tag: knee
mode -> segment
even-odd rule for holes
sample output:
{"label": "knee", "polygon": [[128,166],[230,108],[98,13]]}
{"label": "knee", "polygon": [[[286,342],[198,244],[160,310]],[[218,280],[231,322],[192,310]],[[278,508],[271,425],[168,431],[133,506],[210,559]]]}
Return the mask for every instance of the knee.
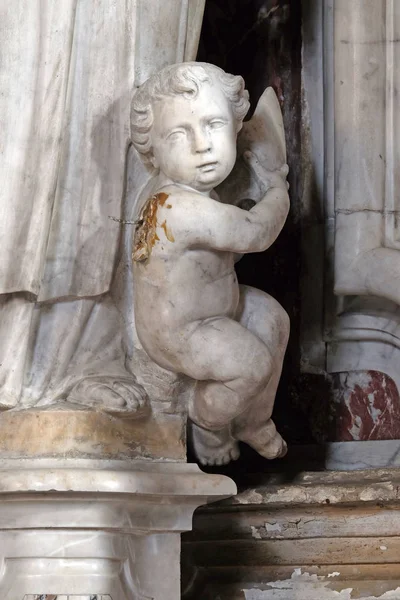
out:
{"label": "knee", "polygon": [[265,388],[268,383],[274,368],[274,359],[267,347],[263,345],[263,347],[260,347],[255,358],[248,363],[246,371],[243,375],[244,379],[244,386],[247,391],[248,396],[252,396]]}

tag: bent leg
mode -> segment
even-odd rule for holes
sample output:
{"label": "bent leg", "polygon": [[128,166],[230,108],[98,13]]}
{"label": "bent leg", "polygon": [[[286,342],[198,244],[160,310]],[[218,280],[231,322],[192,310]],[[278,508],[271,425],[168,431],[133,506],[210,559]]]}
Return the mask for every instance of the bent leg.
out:
{"label": "bent leg", "polygon": [[268,348],[261,339],[235,321],[225,317],[211,319],[201,322],[189,335],[185,342],[180,360],[182,372],[197,380],[194,397],[189,408],[189,416],[198,426],[211,430],[219,430],[228,425],[250,406],[252,398],[265,388],[270,378],[272,370],[272,359]]}
{"label": "bent leg", "polygon": [[241,296],[238,311],[238,318],[241,324],[261,339],[268,348],[273,361],[272,374],[266,385],[252,400],[250,407],[236,418],[233,425],[233,433],[236,438],[249,444],[258,452],[267,458],[282,456],[286,453],[286,444],[277,431],[271,417],[276,393],[281,373],[284,356],[288,340],[290,327],[289,319],[286,312],[275,299],[261,291],[247,286],[241,286]]}
{"label": "bent leg", "polygon": [[230,426],[226,426],[218,431],[211,431],[203,428],[190,421],[189,426],[188,433],[195,453],[201,464],[206,465],[223,465],[228,463],[232,460],[238,459],[240,455],[239,447],[237,442],[232,435]]}
{"label": "bent leg", "polygon": [[195,452],[202,464],[217,465],[225,464],[239,457],[238,445],[231,433],[231,424],[234,418],[249,407],[254,396],[265,387],[271,375],[271,359],[268,349],[259,338],[233,320],[226,318],[218,318],[204,321],[192,332],[184,349],[184,360],[180,360],[183,373],[197,380],[194,396],[189,409],[189,415],[192,421],[191,436]]}

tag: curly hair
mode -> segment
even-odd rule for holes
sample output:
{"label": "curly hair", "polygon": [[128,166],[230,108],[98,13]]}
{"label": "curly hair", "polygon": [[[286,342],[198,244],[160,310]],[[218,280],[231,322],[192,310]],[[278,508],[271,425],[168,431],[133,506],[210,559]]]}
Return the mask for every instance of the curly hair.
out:
{"label": "curly hair", "polygon": [[213,64],[194,62],[187,62],[168,66],[163,69],[143,83],[134,93],[131,112],[131,138],[134,146],[145,162],[151,162],[152,156],[151,138],[150,134],[153,123],[153,103],[167,97],[182,95],[188,98],[196,98],[202,83],[211,82],[213,78],[218,81],[224,94],[231,104],[234,117],[237,124],[237,132],[241,129],[243,120],[249,109],[249,96],[242,77],[229,74]]}

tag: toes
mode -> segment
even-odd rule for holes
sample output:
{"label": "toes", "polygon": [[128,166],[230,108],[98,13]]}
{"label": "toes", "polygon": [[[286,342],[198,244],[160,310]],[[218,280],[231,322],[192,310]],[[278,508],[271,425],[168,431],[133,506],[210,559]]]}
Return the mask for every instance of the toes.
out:
{"label": "toes", "polygon": [[72,401],[90,407],[121,416],[130,416],[144,407],[147,407],[147,396],[145,390],[133,378],[132,380],[116,379],[112,377],[103,377],[98,380],[94,379],[85,379],[79,382],[72,390],[68,397]]}
{"label": "toes", "polygon": [[203,457],[197,457],[199,458],[199,462],[204,466],[215,466],[216,464],[215,459],[202,456]]}
{"label": "toes", "polygon": [[143,389],[134,382],[130,383],[121,381],[115,381],[112,386],[114,390],[118,393],[123,400],[124,403],[123,406],[127,406],[132,409],[139,409],[145,407],[147,403],[147,397]]}
{"label": "toes", "polygon": [[287,447],[286,443],[281,436],[277,434],[270,443],[266,445],[262,450],[258,450],[260,454],[266,458],[271,459],[280,458],[284,456],[287,451]]}
{"label": "toes", "polygon": [[133,391],[130,385],[123,382],[115,381],[112,385],[113,391],[117,393],[120,397],[122,402],[123,402],[122,406],[125,405],[130,405],[134,407],[138,407],[138,402],[135,394],[132,393]]}
{"label": "toes", "polygon": [[230,460],[236,460],[239,458],[240,454],[239,446],[236,444],[235,444],[230,451]]}
{"label": "toes", "polygon": [[282,445],[281,453],[279,454],[278,458],[282,458],[286,455],[288,450],[287,443],[282,439],[283,444]]}
{"label": "toes", "polygon": [[204,466],[222,466],[228,464],[232,460],[236,460],[240,457],[240,452],[238,446],[236,446],[223,453],[215,455],[211,457],[207,457],[203,456],[199,457],[199,462]]}
{"label": "toes", "polygon": [[103,403],[110,403],[115,408],[125,408],[126,404],[124,397],[120,394],[118,390],[113,387],[104,386],[103,391],[103,395],[105,399]]}
{"label": "toes", "polygon": [[84,404],[88,404],[89,406],[100,407],[109,405],[117,408],[121,408],[126,404],[117,391],[113,389],[112,385],[109,385],[102,382],[84,380],[74,389],[73,389],[69,397],[74,401]]}

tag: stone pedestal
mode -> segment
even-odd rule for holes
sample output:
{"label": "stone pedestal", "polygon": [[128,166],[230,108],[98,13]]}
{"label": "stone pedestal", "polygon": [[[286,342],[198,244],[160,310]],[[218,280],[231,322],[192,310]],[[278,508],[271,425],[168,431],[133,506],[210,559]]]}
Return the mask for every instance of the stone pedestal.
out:
{"label": "stone pedestal", "polygon": [[31,460],[6,459],[0,461],[0,599],[5,600],[61,599],[98,600],[177,600],[180,596],[180,533],[191,529],[192,514],[199,505],[234,494],[236,490],[233,482],[226,477],[204,474],[195,465],[173,462],[35,458]]}

